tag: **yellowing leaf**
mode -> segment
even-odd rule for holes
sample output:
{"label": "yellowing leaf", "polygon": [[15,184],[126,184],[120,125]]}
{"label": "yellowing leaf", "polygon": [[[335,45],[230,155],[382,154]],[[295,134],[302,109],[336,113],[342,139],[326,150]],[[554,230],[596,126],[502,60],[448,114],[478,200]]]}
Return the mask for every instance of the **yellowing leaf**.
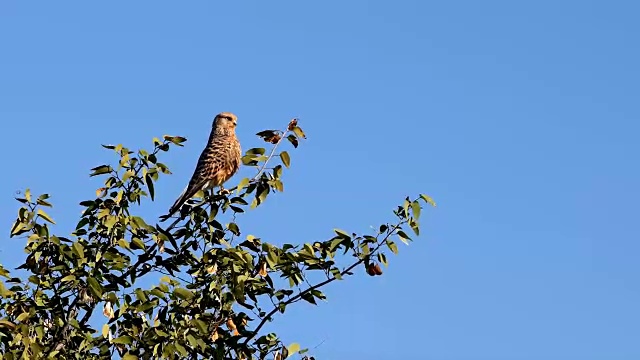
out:
{"label": "yellowing leaf", "polygon": [[37,212],[38,215],[45,220],[50,223],[55,224],[55,222],[51,219],[49,215],[45,213],[42,209],[38,209]]}
{"label": "yellowing leaf", "polygon": [[288,153],[289,152],[283,151],[280,153],[280,157],[284,165],[288,168],[290,167],[290,157]]}
{"label": "yellowing leaf", "polygon": [[300,345],[297,343],[291,343],[287,348],[289,355],[290,356],[299,351],[300,351]]}
{"label": "yellowing leaf", "polygon": [[103,315],[108,318],[111,319],[114,317],[114,311],[112,307],[111,302],[107,301],[104,306],[103,309]]}
{"label": "yellowing leaf", "polygon": [[102,335],[104,339],[108,338],[109,332],[109,326],[108,324],[104,324],[102,328]]}
{"label": "yellowing leaf", "polygon": [[434,207],[436,207],[436,204],[432,198],[424,194],[420,194],[420,197],[428,204]]}
{"label": "yellowing leaf", "polygon": [[239,183],[237,186],[237,193],[239,194],[243,188],[247,186],[249,184],[250,180],[249,178],[243,178]]}
{"label": "yellowing leaf", "polygon": [[262,262],[260,269],[258,273],[260,276],[265,277],[267,276],[267,264],[266,262]]}

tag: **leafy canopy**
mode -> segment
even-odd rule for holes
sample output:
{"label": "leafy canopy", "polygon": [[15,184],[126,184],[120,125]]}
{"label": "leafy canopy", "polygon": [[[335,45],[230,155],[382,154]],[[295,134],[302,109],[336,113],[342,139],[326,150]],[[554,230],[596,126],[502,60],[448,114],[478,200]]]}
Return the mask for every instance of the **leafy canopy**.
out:
{"label": "leafy canopy", "polygon": [[0,264],[0,350],[6,359],[91,359],[119,357],[123,359],[283,359],[297,355],[311,360],[310,355],[296,343],[287,344],[274,333],[266,333],[263,328],[294,303],[305,302],[315,304],[326,297],[320,289],[332,282],[343,280],[359,267],[372,276],[382,275],[381,265],[387,266],[387,253],[398,253],[397,240],[407,243],[412,239],[407,232],[419,235],[419,219],[423,203],[435,205],[428,196],[421,195],[414,199],[407,198],[393,211],[394,221],[380,225],[373,233],[360,235],[337,229],[334,236],[324,241],[301,244],[271,244],[254,235],[243,235],[236,219],[246,211],[254,210],[265,202],[269,195],[283,191],[282,173],[292,163],[288,151],[276,152],[286,144],[296,149],[306,136],[294,118],[284,130],[267,130],[257,133],[271,148],[251,148],[242,158],[244,165],[257,169],[255,177],[243,179],[226,193],[200,192],[169,226],[136,215],[143,203],[156,197],[154,183],[162,176],[171,174],[168,166],[159,161],[162,154],[187,141],[183,136],[166,136],[153,139],[153,150],[132,151],[121,145],[102,145],[117,155],[117,164],[96,166],[89,175],[104,179],[104,186],[96,191],[95,197],[81,202],[82,212],[74,231],[67,237],[53,235],[54,220],[44,209],[52,207],[47,194],[36,196],[27,189],[18,201],[22,204],[9,235],[24,239],[26,257],[16,276]]}

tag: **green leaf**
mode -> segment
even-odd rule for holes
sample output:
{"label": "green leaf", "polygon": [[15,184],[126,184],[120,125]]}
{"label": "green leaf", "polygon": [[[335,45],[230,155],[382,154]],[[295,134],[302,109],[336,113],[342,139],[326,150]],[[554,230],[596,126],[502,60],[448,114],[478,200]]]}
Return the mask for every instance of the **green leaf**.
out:
{"label": "green leaf", "polygon": [[31,192],[29,188],[28,187],[25,191],[25,199],[28,201],[26,202],[31,202]]}
{"label": "green leaf", "polygon": [[322,300],[326,300],[326,295],[320,291],[316,289],[315,289],[311,291],[312,295]]}
{"label": "green leaf", "polygon": [[416,200],[411,203],[412,212],[415,219],[419,219],[421,212],[421,208],[419,202]]}
{"label": "green leaf", "polygon": [[22,234],[23,233],[28,231],[28,229],[25,229],[25,225],[26,226],[23,222],[17,221],[16,221],[12,227],[10,234],[11,237]]}
{"label": "green leaf", "polygon": [[76,280],[76,276],[72,274],[71,274],[64,277],[59,281],[61,282],[65,282],[72,281]]}
{"label": "green leaf", "polygon": [[17,322],[22,322],[29,318],[29,316],[30,316],[28,312],[24,312],[20,314],[16,319]]}
{"label": "green leaf", "polygon": [[408,217],[409,215],[409,210],[408,210],[411,203],[410,202],[408,197],[407,197],[404,202],[403,205],[404,214],[403,217]]}
{"label": "green leaf", "polygon": [[363,243],[361,246],[362,251],[362,255],[365,256],[369,255],[370,251],[370,245],[367,243]]}
{"label": "green leaf", "polygon": [[188,334],[187,337],[187,341],[191,347],[195,348],[197,346],[197,342],[195,338],[192,334]]}
{"label": "green leaf", "polygon": [[113,339],[113,341],[112,342],[116,344],[123,344],[128,345],[132,344],[132,337],[126,335]]}
{"label": "green leaf", "polygon": [[238,227],[235,223],[232,222],[228,224],[228,228],[234,235],[238,236],[240,235],[240,231]]}
{"label": "green leaf", "polygon": [[424,194],[420,194],[420,197],[428,204],[434,207],[436,207],[436,204],[434,200],[430,197]]}
{"label": "green leaf", "polygon": [[126,354],[122,357],[122,360],[136,360],[139,358],[135,355],[131,354],[128,353]]}
{"label": "green leaf", "polygon": [[149,194],[152,200],[154,200],[154,193],[155,195],[153,180],[148,172],[147,175],[145,177],[145,181],[149,191]]}
{"label": "green leaf", "polygon": [[156,166],[160,169],[162,173],[167,174],[172,174],[172,173],[166,165],[161,163],[156,163]]}
{"label": "green leaf", "polygon": [[111,166],[107,165],[101,165],[103,166],[99,166],[92,169],[91,168],[92,172],[90,175],[91,177],[107,173],[111,172],[112,170]]}
{"label": "green leaf", "polygon": [[134,171],[132,170],[127,170],[124,174],[122,178],[122,181],[125,182],[130,178],[135,175]]}
{"label": "green leaf", "polygon": [[263,203],[266,199],[269,193],[269,189],[268,187],[264,187],[260,192],[261,193],[257,194],[258,204]]}
{"label": "green leaf", "polygon": [[340,271],[339,269],[334,267],[335,268],[331,268],[331,272],[335,279],[336,278],[338,280],[342,280],[342,276]]}
{"label": "green leaf", "polygon": [[180,298],[184,300],[192,299],[195,296],[194,293],[186,289],[182,288],[175,288],[174,290],[174,294]]}
{"label": "green leaf", "polygon": [[119,239],[117,242],[117,244],[121,247],[126,249],[130,249],[129,243],[124,239]]}
{"label": "green leaf", "polygon": [[151,227],[144,221],[144,219],[138,216],[132,216],[130,217],[132,221],[137,227],[143,228],[147,228]]}
{"label": "green leaf", "polygon": [[396,245],[393,241],[387,240],[386,245],[387,243],[388,248],[395,254],[398,254],[398,250]]}
{"label": "green leaf", "polygon": [[288,168],[290,167],[290,157],[288,153],[289,152],[283,151],[280,153],[280,157],[284,165]]}
{"label": "green leaf", "polygon": [[314,297],[311,293],[307,292],[308,293],[303,293],[301,296],[302,299],[312,304],[317,305],[317,304]]}
{"label": "green leaf", "polygon": [[134,292],[136,296],[137,299],[143,302],[145,302],[147,301],[147,297],[142,289],[138,288],[139,289],[134,290]]}
{"label": "green leaf", "polygon": [[187,350],[180,344],[178,342],[174,342],[173,344],[181,355],[184,357],[186,357],[188,354]]}
{"label": "green leaf", "polygon": [[36,203],[41,206],[49,207],[53,207],[54,206],[50,203],[44,200],[39,198],[40,199],[37,199]]}
{"label": "green leaf", "polygon": [[203,321],[198,319],[194,319],[193,322],[202,334],[207,334],[208,332],[208,328],[207,323],[206,323]]}
{"label": "green leaf", "polygon": [[55,222],[51,219],[49,215],[45,213],[42,209],[38,209],[37,212],[38,215],[46,221],[50,223],[55,224]]}
{"label": "green leaf", "polygon": [[136,237],[133,237],[131,241],[131,249],[145,249],[145,245],[143,241],[140,239]]}
{"label": "green leaf", "polygon": [[306,139],[306,136],[302,129],[299,127],[297,126],[292,129],[295,134],[300,138]]}
{"label": "green leaf", "polygon": [[81,243],[79,242],[74,242],[72,248],[73,248],[73,252],[80,258],[84,258],[85,257],[84,253],[84,249]]}
{"label": "green leaf", "polygon": [[[13,295],[14,293],[13,291],[7,290],[7,288],[1,280],[0,282],[0,296],[4,297],[5,298]],[[3,320],[0,320],[0,322],[1,324]]]}
{"label": "green leaf", "polygon": [[329,247],[329,251],[331,252],[335,251],[342,242],[344,239],[341,237],[335,237],[331,242]]}
{"label": "green leaf", "polygon": [[270,249],[269,248],[266,259],[268,264],[270,268],[275,268],[278,263],[279,263],[279,259],[278,256],[274,250]]}
{"label": "green leaf", "polygon": [[230,203],[235,204],[249,205],[248,204],[248,202],[244,199],[241,197],[234,197],[230,199]]}
{"label": "green leaf", "polygon": [[103,293],[102,287],[96,279],[92,277],[87,277],[87,282],[89,286],[89,288],[95,297],[96,296],[97,298],[101,298]]}
{"label": "green leaf", "polygon": [[339,229],[335,228],[337,229],[334,229],[334,232],[339,235],[339,236],[344,238],[349,239],[351,238],[349,234],[343,230]]}
{"label": "green leaf", "polygon": [[420,232],[419,227],[419,225],[417,221],[413,220],[414,221],[410,221],[409,224],[412,230],[416,235],[417,236],[419,236]]}
{"label": "green leaf", "polygon": [[398,229],[397,234],[403,243],[409,245],[409,241],[411,241],[411,238],[403,231]]}
{"label": "green leaf", "polygon": [[385,254],[381,252],[380,251],[377,255],[378,261],[384,265],[386,268],[388,265],[387,260]]}
{"label": "green leaf", "polygon": [[164,139],[173,143],[179,146],[184,146],[180,143],[182,143],[188,140],[187,139],[183,137],[179,136],[174,136],[164,135],[163,137]]}
{"label": "green leaf", "polygon": [[246,151],[247,156],[248,155],[264,155],[266,151],[266,149],[264,148],[253,148]]}
{"label": "green leaf", "polygon": [[109,326],[108,324],[104,324],[102,328],[102,334],[103,338],[108,339],[109,330]]}
{"label": "green leaf", "polygon": [[287,140],[295,147],[293,148],[297,148],[299,143],[298,144],[298,140],[295,135],[292,134],[287,136]]}

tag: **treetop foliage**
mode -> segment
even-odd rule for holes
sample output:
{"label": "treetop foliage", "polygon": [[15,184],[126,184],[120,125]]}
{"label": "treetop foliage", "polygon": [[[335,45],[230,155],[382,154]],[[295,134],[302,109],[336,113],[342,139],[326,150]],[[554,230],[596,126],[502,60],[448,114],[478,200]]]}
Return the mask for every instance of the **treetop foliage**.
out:
{"label": "treetop foliage", "polygon": [[271,195],[283,192],[282,173],[291,163],[291,155],[281,147],[297,148],[306,136],[294,118],[283,130],[265,130],[257,134],[270,148],[253,148],[246,151],[242,159],[244,166],[256,168],[255,177],[242,179],[226,193],[201,192],[184,207],[173,223],[165,227],[163,222],[137,215],[142,205],[156,197],[154,184],[163,176],[171,174],[169,167],[160,161],[163,153],[183,144],[187,139],[179,136],[153,138],[153,149],[133,151],[121,145],[102,145],[115,153],[117,161],[92,168],[89,176],[102,178],[105,184],[80,205],[83,209],[74,231],[68,236],[54,235],[55,220],[45,210],[53,206],[47,194],[35,195],[28,188],[18,200],[21,204],[9,236],[24,239],[25,259],[16,276],[0,264],[0,350],[6,359],[99,359],[117,357],[124,359],[282,359],[296,357],[312,359],[311,354],[296,343],[286,343],[275,333],[264,331],[265,326],[297,302],[315,303],[326,298],[321,288],[335,281],[341,281],[354,274],[358,267],[371,276],[383,275],[382,268],[388,265],[387,254],[398,252],[397,240],[408,244],[420,231],[419,219],[424,204],[435,205],[426,194],[406,199],[393,210],[393,220],[380,226],[370,234],[357,234],[335,228],[332,238],[311,243],[275,245],[241,230],[237,220],[244,212],[256,210]]}

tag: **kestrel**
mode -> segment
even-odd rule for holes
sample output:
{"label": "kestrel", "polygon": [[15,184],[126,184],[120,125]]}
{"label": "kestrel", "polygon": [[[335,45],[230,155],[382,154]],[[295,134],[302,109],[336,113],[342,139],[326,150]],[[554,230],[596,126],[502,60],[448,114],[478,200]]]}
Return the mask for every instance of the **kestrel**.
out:
{"label": "kestrel", "polygon": [[233,113],[223,112],[214,117],[212,128],[207,144],[200,156],[195,170],[187,186],[170,209],[167,218],[180,209],[182,205],[199,191],[221,186],[228,180],[238,171],[241,161],[241,147],[235,133],[237,122],[237,117]]}

